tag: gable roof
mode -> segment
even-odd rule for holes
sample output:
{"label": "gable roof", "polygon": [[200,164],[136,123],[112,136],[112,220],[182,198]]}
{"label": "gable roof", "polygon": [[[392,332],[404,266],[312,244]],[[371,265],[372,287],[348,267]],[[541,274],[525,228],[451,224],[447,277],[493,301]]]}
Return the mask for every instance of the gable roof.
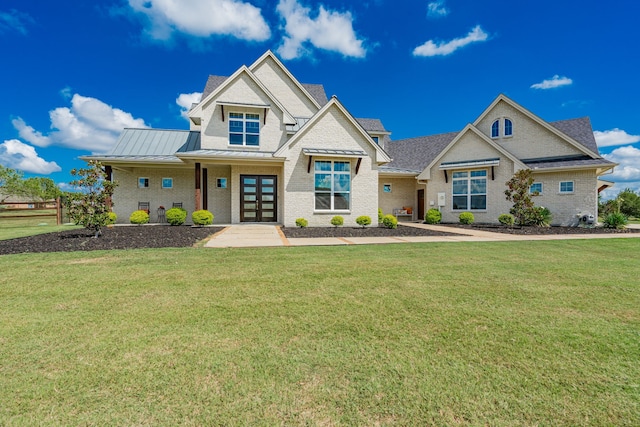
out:
{"label": "gable roof", "polygon": [[380,119],[364,118],[356,118],[357,121],[366,131],[376,133],[391,133],[385,129]]}
{"label": "gable roof", "polygon": [[289,147],[299,140],[306,131],[314,126],[327,111],[332,108],[337,108],[359,132],[364,138],[376,151],[376,157],[375,161],[379,163],[386,163],[391,160],[387,153],[379,145],[375,143],[371,137],[363,127],[350,113],[342,104],[337,97],[333,96],[330,101],[326,104],[292,137],[274,153],[274,157],[281,157]]}
{"label": "gable roof", "polygon": [[552,133],[561,138],[582,152],[594,158],[600,157],[598,153],[597,146],[595,151],[592,149],[587,147],[588,144],[580,143],[572,137],[553,126],[506,96],[504,94],[500,94],[494,100],[481,114],[473,123],[474,126],[477,126],[481,120],[485,118],[499,102],[504,102],[510,106],[535,122],[542,127],[548,130]]}
{"label": "gable roof", "polygon": [[[418,179],[430,179],[430,169],[467,133],[472,133],[478,137],[487,144],[510,160],[514,162],[514,164],[524,170],[527,167],[521,161],[498,144],[481,132],[472,124],[468,124],[465,128],[456,135],[447,145],[426,167],[418,177]],[[465,160],[475,160],[473,159],[462,159]]]}
{"label": "gable roof", "polygon": [[226,79],[204,98],[193,108],[188,113],[188,117],[195,122],[195,119],[201,117],[202,111],[205,105],[209,104],[213,99],[220,92],[243,74],[249,77],[276,106],[283,112],[285,124],[295,124],[296,120],[277,99],[264,85],[246,66],[242,66],[231,76]]}
{"label": "gable roof", "polygon": [[550,122],[549,124],[562,132],[595,153],[599,153],[598,147],[593,132],[591,123],[589,117],[580,118]]}

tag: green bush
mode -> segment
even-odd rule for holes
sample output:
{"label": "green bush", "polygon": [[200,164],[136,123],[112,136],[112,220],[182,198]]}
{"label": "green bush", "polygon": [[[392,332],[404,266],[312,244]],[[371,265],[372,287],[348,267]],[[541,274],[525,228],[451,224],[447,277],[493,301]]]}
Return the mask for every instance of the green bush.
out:
{"label": "green bush", "polygon": [[388,214],[383,217],[382,224],[387,228],[392,229],[396,229],[397,227],[398,222],[397,218],[393,215],[392,214]]}
{"label": "green bush", "polygon": [[470,212],[462,212],[459,216],[459,222],[462,224],[472,224],[474,221],[474,215]]}
{"label": "green bush", "polygon": [[429,224],[436,224],[440,223],[442,219],[442,215],[440,211],[438,209],[432,208],[430,209],[429,209],[425,215],[425,222]]}
{"label": "green bush", "polygon": [[363,228],[364,228],[372,223],[371,217],[364,215],[363,215],[356,218],[356,223],[362,227]]}
{"label": "green bush", "polygon": [[108,214],[108,218],[106,224],[108,225],[112,225],[116,223],[117,219],[117,215],[113,212],[109,212]]}
{"label": "green bush", "polygon": [[144,210],[136,210],[131,214],[129,219],[132,224],[145,224],[149,222],[149,214]]}
{"label": "green bush", "polygon": [[182,208],[176,208],[171,208],[166,211],[166,220],[170,225],[175,226],[181,225],[185,223],[187,215],[187,211]]}
{"label": "green bush", "polygon": [[210,225],[213,223],[214,215],[207,210],[199,210],[193,212],[191,216],[193,224],[201,226]]}
{"label": "green bush", "polygon": [[498,220],[502,225],[510,226],[514,225],[515,221],[514,216],[510,214],[503,214],[499,215]]}
{"label": "green bush", "polygon": [[331,224],[335,226],[336,227],[342,226],[344,223],[344,218],[341,216],[334,216],[331,220]]}
{"label": "green bush", "polygon": [[308,226],[308,222],[306,219],[302,218],[297,218],[295,222],[297,227],[303,228]]}
{"label": "green bush", "polygon": [[384,214],[383,215],[383,210],[380,208],[378,208],[378,221],[380,224],[383,220]]}
{"label": "green bush", "polygon": [[544,207],[539,207],[535,206],[532,210],[530,214],[526,225],[530,225],[542,227],[548,227],[550,224],[552,219],[552,215],[549,209]]}
{"label": "green bush", "polygon": [[624,229],[628,221],[627,217],[623,213],[614,212],[614,213],[607,214],[603,220],[603,226],[606,228]]}

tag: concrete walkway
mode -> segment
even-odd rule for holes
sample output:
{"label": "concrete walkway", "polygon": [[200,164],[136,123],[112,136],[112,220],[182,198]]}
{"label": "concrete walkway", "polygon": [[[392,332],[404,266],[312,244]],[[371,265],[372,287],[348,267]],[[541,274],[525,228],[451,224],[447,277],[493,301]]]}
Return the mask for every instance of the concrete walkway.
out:
{"label": "concrete walkway", "polygon": [[[316,238],[286,238],[278,226],[274,225],[251,224],[231,225],[216,234],[206,243],[205,247],[223,248],[228,247],[263,247],[286,246],[324,246],[347,245],[405,243],[432,242],[473,242],[496,241],[529,241],[552,240],[588,239],[629,238],[640,237],[640,233],[618,234],[580,234],[558,235],[516,235],[435,225],[412,223],[403,223],[401,225],[457,234],[448,236],[354,237],[342,238],[338,237]],[[629,228],[640,228],[640,226],[633,226]]]}

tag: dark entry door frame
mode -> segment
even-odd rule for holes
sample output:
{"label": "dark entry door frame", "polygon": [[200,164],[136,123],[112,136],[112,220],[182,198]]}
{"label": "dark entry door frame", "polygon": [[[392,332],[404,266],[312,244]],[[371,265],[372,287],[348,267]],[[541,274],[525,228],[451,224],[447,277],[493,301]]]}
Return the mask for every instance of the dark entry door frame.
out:
{"label": "dark entry door frame", "polygon": [[240,175],[240,222],[277,222],[277,176],[273,175]]}

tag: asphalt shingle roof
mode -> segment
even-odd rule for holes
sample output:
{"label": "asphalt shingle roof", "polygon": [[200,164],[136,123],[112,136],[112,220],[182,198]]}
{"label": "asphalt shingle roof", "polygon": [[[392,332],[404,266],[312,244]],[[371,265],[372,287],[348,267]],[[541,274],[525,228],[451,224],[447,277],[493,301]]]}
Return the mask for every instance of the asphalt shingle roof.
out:
{"label": "asphalt shingle roof", "polygon": [[356,118],[356,121],[368,132],[388,132],[384,127],[380,119],[362,118]]}
{"label": "asphalt shingle roof", "polygon": [[599,153],[596,141],[593,132],[590,120],[588,117],[552,122],[549,123],[554,127],[583,145],[590,150],[596,153]]}

